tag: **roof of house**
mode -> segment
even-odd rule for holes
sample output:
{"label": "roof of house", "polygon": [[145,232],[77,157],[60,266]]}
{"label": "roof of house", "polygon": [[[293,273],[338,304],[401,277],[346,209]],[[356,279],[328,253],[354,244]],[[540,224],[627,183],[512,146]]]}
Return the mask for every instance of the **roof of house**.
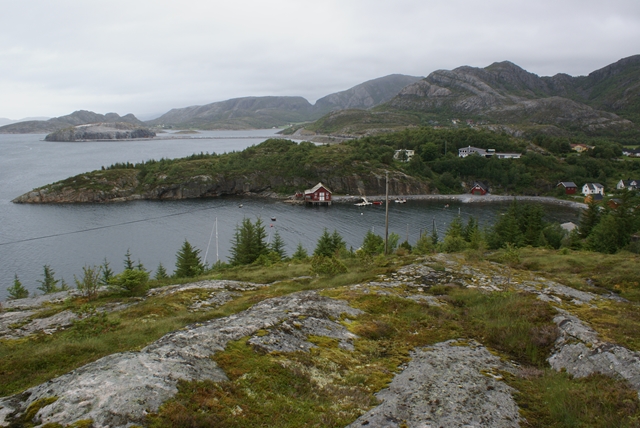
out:
{"label": "roof of house", "polygon": [[563,181],[558,183],[558,186],[562,185],[563,186],[566,188],[571,188],[569,187],[577,188],[577,185],[573,182],[565,182]]}
{"label": "roof of house", "polygon": [[305,190],[304,192],[305,194],[309,194],[314,193],[322,187],[330,193],[332,193],[330,189],[329,189],[324,185],[320,182],[317,185],[310,189]]}
{"label": "roof of house", "polygon": [[585,186],[588,186],[588,188],[593,189],[600,189],[605,187],[602,184],[598,183],[585,183]]}
{"label": "roof of house", "polygon": [[472,189],[476,187],[477,186],[481,188],[486,191],[490,190],[489,189],[487,185],[483,183],[478,181],[474,181],[473,186],[472,184]]}

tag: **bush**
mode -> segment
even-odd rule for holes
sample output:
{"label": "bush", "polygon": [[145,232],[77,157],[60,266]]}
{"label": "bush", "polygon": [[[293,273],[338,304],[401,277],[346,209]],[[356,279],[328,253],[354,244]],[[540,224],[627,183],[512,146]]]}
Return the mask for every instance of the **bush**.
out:
{"label": "bush", "polygon": [[111,279],[110,284],[115,291],[131,296],[138,296],[143,294],[146,292],[148,285],[149,275],[145,270],[131,269],[125,269],[125,270]]}
{"label": "bush", "polygon": [[329,257],[323,256],[313,256],[311,259],[311,273],[321,275],[335,275],[347,272],[347,267],[338,259],[334,256]]}
{"label": "bush", "polygon": [[98,289],[101,284],[101,268],[95,266],[91,267],[87,266],[84,266],[82,280],[78,280],[78,279],[74,274],[74,280],[77,288],[80,292],[82,296],[90,300],[96,298],[98,293]]}

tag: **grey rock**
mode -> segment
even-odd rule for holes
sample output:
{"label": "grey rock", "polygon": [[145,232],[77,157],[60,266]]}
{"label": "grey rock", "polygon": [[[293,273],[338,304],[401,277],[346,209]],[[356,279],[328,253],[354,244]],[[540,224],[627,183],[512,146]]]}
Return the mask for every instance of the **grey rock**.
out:
{"label": "grey rock", "polygon": [[336,323],[330,320],[339,319],[342,315],[355,316],[360,312],[350,307],[344,302],[323,297],[312,291],[306,291],[264,301],[243,312],[227,317],[196,325],[168,334],[139,352],[125,352],[108,356],[17,395],[0,399],[0,426],[6,426],[13,420],[22,416],[30,404],[42,398],[57,397],[57,401],[43,407],[34,417],[34,424],[56,423],[70,424],[82,419],[92,419],[94,427],[124,427],[134,424],[143,424],[146,413],[156,411],[162,403],[177,393],[178,379],[223,381],[227,377],[210,357],[216,352],[223,350],[228,342],[253,335],[259,330],[277,329],[285,323],[290,324],[300,319],[314,319],[305,325],[306,331],[340,337],[345,336]]}
{"label": "grey rock", "polygon": [[348,427],[353,428],[365,426],[378,427],[518,427],[520,420],[518,408],[512,395],[514,390],[503,382],[499,371],[513,371],[513,368],[475,341],[464,342],[452,340],[414,351],[411,355],[412,359],[401,373],[395,376],[389,387],[376,394],[382,403],[359,418]]}

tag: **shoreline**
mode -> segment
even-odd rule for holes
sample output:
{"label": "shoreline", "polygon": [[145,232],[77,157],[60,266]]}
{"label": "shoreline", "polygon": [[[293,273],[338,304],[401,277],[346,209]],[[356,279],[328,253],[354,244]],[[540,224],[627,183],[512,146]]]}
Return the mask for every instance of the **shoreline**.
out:
{"label": "shoreline", "polygon": [[[546,196],[502,195],[494,195],[488,194],[483,196],[470,194],[444,195],[423,195],[388,195],[391,203],[397,198],[407,199],[407,203],[412,200],[453,201],[457,201],[463,203],[481,203],[508,202],[515,199],[519,201],[535,202],[565,206],[578,209],[586,209],[588,206],[584,203],[554,198]],[[362,200],[362,196],[342,195],[332,195],[332,202],[343,203],[358,202]],[[369,201],[378,201],[386,199],[383,194],[378,196],[366,196]]]}

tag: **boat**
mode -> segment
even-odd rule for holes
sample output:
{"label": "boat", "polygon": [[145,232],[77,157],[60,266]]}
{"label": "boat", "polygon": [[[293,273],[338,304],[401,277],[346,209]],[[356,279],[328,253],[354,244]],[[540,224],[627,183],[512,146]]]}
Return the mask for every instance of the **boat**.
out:
{"label": "boat", "polygon": [[403,204],[407,202],[408,201],[404,198],[400,199],[402,198],[398,198],[393,202],[397,203],[401,203]]}
{"label": "boat", "polygon": [[271,217],[271,221],[275,221],[274,222],[276,221],[276,217]]}
{"label": "boat", "polygon": [[372,204],[364,195],[362,198],[362,202],[357,203],[354,205],[359,206],[363,206],[372,205]]}
{"label": "boat", "polygon": [[384,203],[381,201],[373,201],[373,205],[381,205]]}

